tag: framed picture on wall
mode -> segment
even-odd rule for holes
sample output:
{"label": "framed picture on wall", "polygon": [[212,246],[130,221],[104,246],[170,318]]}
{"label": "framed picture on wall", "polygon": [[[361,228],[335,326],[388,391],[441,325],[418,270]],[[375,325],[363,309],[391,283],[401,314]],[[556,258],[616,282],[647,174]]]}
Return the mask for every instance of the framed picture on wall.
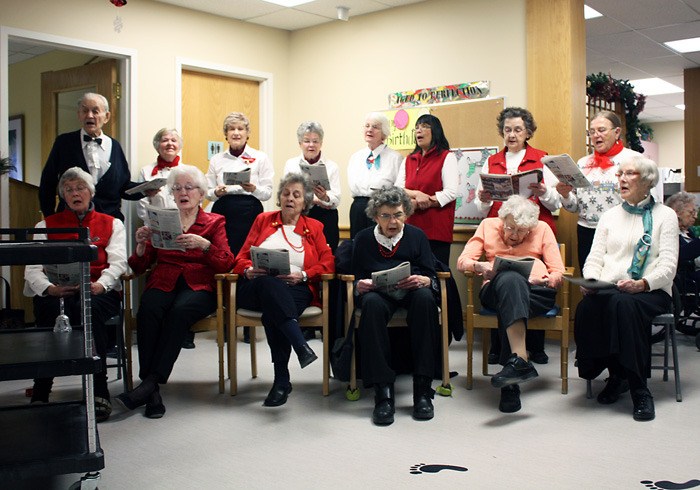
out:
{"label": "framed picture on wall", "polygon": [[12,116],[9,119],[8,143],[9,141],[9,156],[14,168],[9,173],[9,177],[20,181],[24,180],[25,167],[24,156],[24,115]]}

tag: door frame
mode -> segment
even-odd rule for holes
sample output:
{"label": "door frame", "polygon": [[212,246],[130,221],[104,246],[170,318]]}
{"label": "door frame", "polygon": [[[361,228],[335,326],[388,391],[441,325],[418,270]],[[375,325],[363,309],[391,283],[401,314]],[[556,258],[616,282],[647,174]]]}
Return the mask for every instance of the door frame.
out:
{"label": "door frame", "polygon": [[[245,68],[180,57],[176,57],[175,64],[175,119],[178,128],[182,130],[182,74],[184,70],[217,75],[232,78],[237,78],[255,81],[259,83],[259,110],[260,114],[259,139],[260,150],[267,154],[271,161],[274,162],[273,129],[273,73],[253,70]],[[262,205],[268,210],[266,206],[271,200]]]}
{"label": "door frame", "polygon": [[[9,64],[8,43],[10,39],[49,46],[59,49],[113,58],[119,61],[119,80],[122,86],[122,95],[119,106],[121,124],[119,134],[114,136],[121,142],[129,162],[135,161],[135,150],[137,146],[136,107],[130,102],[136,99],[137,87],[137,51],[133,49],[33,31],[9,27],[0,25],[0,151],[4,156],[9,151],[8,130],[9,82],[8,78]],[[0,227],[9,227],[9,181],[7,176],[1,176],[0,181]]]}

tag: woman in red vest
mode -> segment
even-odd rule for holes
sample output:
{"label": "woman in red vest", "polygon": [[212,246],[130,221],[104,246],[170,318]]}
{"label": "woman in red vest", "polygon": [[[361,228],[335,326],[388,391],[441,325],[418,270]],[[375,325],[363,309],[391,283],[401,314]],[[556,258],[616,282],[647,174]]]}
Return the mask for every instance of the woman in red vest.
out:
{"label": "woman in red vest", "polygon": [[459,176],[456,157],[449,150],[449,144],[445,136],[440,120],[431,114],[424,114],[418,118],[415,127],[416,146],[413,152],[405,158],[400,167],[396,185],[405,189],[415,209],[414,214],[407,219],[407,223],[422,229],[428,237],[431,249],[437,259],[449,266],[450,247],[453,240],[453,230],[455,210],[455,201],[458,189]]}
{"label": "woman in red vest", "polygon": [[[488,158],[487,165],[482,166],[482,173],[495,174],[514,174],[535,169],[543,169],[544,181],[529,186],[533,193],[529,199],[539,207],[539,215],[538,219],[548,224],[556,235],[556,225],[552,213],[561,207],[560,195],[555,188],[558,180],[548,168],[543,166],[541,158],[548,153],[530,146],[527,142],[534,134],[537,128],[535,121],[530,111],[517,107],[508,107],[501,111],[497,119],[498,134],[504,139],[504,149]],[[544,351],[544,331],[532,331],[528,337],[528,349],[532,361],[542,364],[548,363],[548,357]],[[503,202],[492,200],[489,192],[482,190],[480,181],[477,187],[477,197],[474,201],[478,209],[489,217],[496,217]],[[492,331],[492,346],[489,355],[489,363],[495,365],[498,361],[500,346],[499,338]]]}
{"label": "woman in red vest", "polygon": [[[95,187],[92,175],[78,167],[71,167],[63,173],[58,184],[59,197],[66,202],[66,209],[49,216],[37,224],[35,228],[89,228],[91,241],[97,249],[97,258],[90,263],[90,283],[92,327],[95,349],[101,360],[102,370],[94,375],[95,413],[98,423],[108,419],[112,410],[109,391],[107,386],[106,359],[108,339],[106,321],[119,313],[121,306],[121,287],[120,276],[127,271],[126,234],[123,222],[109,215],[96,212],[92,200],[95,194]],[[59,312],[59,297],[64,298],[66,312],[74,325],[80,323],[81,305],[78,285],[64,285],[52,283],[41,265],[26,265],[24,296],[33,297],[34,312],[37,327],[52,327]],[[48,403],[54,378],[36,378],[34,382],[31,403]],[[65,240],[76,239],[75,234],[48,234],[48,240]],[[35,239],[43,239],[40,235],[35,235]]]}

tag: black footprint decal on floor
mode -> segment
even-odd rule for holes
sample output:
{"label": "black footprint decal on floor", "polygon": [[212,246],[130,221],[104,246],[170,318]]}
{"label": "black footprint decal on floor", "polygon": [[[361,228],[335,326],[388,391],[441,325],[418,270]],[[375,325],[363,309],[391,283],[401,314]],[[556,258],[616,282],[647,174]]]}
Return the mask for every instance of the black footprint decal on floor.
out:
{"label": "black footprint decal on floor", "polygon": [[650,489],[655,490],[682,490],[694,488],[700,486],[700,480],[694,479],[688,481],[684,483],[677,483],[665,480],[653,482],[650,480],[644,480],[640,482]]}
{"label": "black footprint decal on floor", "polygon": [[428,465],[424,463],[414,465],[410,467],[410,474],[435,473],[444,470],[449,470],[461,472],[465,472],[469,470],[465,467],[449,465],[432,464]]}

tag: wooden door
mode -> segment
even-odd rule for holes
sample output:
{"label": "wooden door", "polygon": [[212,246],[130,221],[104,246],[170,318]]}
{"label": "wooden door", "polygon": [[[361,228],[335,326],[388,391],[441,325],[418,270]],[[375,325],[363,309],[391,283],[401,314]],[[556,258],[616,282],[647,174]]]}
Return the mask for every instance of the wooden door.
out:
{"label": "wooden door", "polygon": [[[108,135],[119,138],[119,116],[118,105],[120,94],[120,90],[118,82],[118,65],[117,60],[109,59],[95,63],[56,71],[42,72],[41,88],[42,116],[42,162],[46,161],[56,136],[60,133],[78,129],[80,127],[77,116],[77,101],[84,92],[96,92],[106,97],[110,105],[111,117],[109,122],[102,128]],[[64,119],[58,116],[64,111],[68,113]],[[73,126],[70,122],[72,112]]]}
{"label": "wooden door", "polygon": [[253,147],[259,149],[259,129],[260,125],[259,96],[259,82],[187,70],[182,71],[182,134],[184,142],[182,153],[182,162],[196,166],[206,173],[209,167],[208,154],[208,141],[222,142],[224,151],[228,148],[223,132],[223,120],[231,112],[241,112],[249,118],[251,131],[248,144]]}

